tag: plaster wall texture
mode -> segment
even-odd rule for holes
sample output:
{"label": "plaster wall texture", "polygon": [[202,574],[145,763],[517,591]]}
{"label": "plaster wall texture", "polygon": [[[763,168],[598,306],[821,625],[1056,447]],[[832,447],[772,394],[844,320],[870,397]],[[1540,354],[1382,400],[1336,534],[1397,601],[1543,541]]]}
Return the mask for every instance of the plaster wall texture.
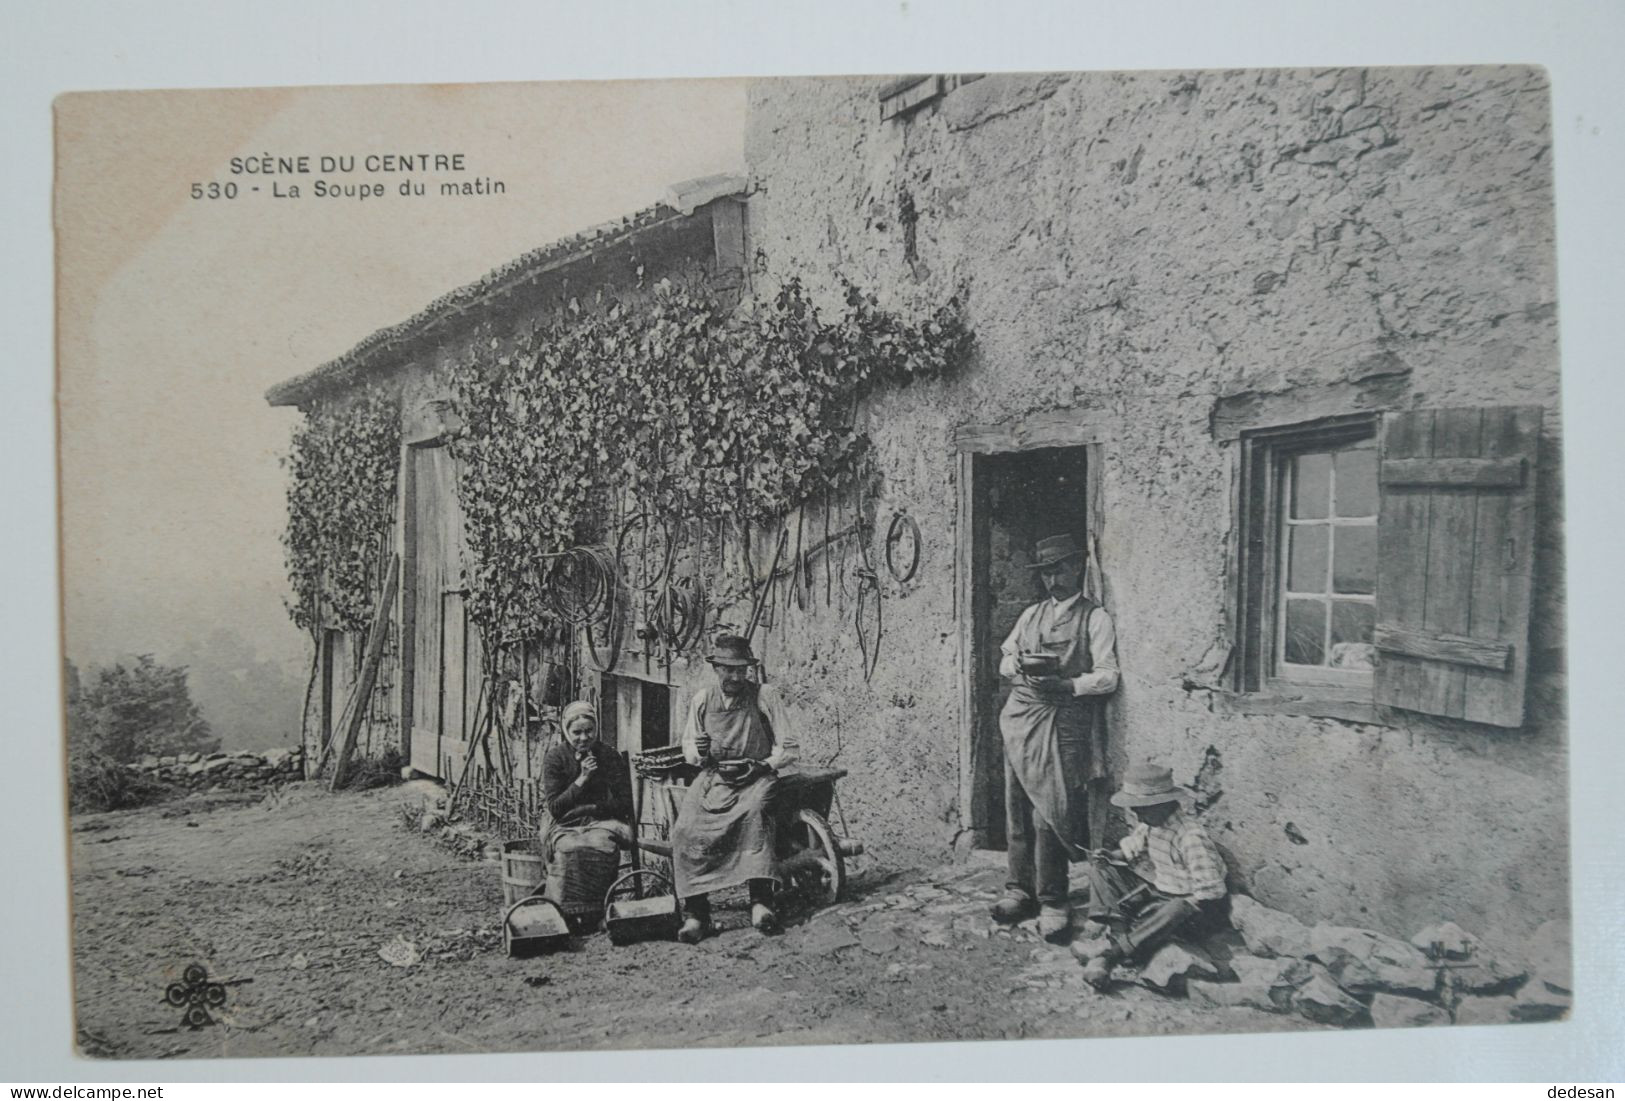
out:
{"label": "plaster wall texture", "polygon": [[[960,643],[954,572],[957,502],[953,429],[1063,410],[1105,420],[1099,534],[1124,677],[1111,713],[1113,773],[1128,760],[1157,757],[1219,796],[1203,816],[1241,884],[1262,901],[1302,916],[1408,933],[1441,918],[1508,945],[1569,908],[1560,443],[1549,107],[1545,73],[1529,67],[989,76],[958,88],[908,118],[879,122],[877,80],[762,80],[751,90],[746,145],[753,176],[748,243],[766,280],[795,275],[830,296],[842,274],[895,308],[936,304],[961,289],[978,351],[961,376],[880,395],[867,410],[882,482],[872,505],[880,523],[904,507],[923,530],[921,571],[905,586],[884,575],[882,657],[865,683],[847,609],[784,615],[762,641],[802,723],[807,753],[853,770],[840,792],[853,831],[885,865],[941,858],[961,830]],[[1378,724],[1222,710],[1227,549],[1236,443],[1215,437],[1215,414],[1241,406],[1286,422],[1343,393],[1381,409],[1533,404],[1544,406],[1528,725],[1515,731],[1397,714]],[[1355,398],[1356,383],[1377,379],[1387,396]]]}

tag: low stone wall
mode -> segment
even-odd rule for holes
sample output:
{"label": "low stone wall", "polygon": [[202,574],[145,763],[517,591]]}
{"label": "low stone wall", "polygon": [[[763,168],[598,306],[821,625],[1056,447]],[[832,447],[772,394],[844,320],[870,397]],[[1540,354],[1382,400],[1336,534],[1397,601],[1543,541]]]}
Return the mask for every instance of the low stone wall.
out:
{"label": "low stone wall", "polygon": [[196,791],[209,790],[246,791],[275,786],[303,778],[304,754],[302,747],[274,749],[263,753],[247,752],[199,754],[192,753],[175,756],[147,756],[126,767],[145,777],[164,783]]}

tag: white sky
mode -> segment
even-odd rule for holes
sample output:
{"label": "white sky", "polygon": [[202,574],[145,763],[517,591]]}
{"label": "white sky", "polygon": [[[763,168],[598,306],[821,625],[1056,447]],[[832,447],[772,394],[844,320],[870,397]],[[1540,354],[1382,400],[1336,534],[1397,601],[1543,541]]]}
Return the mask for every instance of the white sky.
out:
{"label": "white sky", "polygon": [[[69,656],[94,663],[121,652],[168,651],[223,624],[254,642],[264,655],[302,662],[304,641],[286,620],[281,546],[284,481],[277,461],[298,414],[265,405],[265,388],[340,354],[357,341],[533,247],[650,205],[675,181],[743,167],[744,86],[736,81],[691,81],[108,94],[69,97],[59,102],[59,219],[62,260],[61,384],[66,637]],[[191,181],[227,181],[233,155],[462,151],[469,177],[501,178],[508,189],[502,196],[459,199],[431,195],[410,201],[394,194],[402,176],[383,176],[389,195],[369,202],[312,197],[314,177],[281,177],[301,186],[300,200],[272,200],[267,180],[240,175],[237,200],[189,200]]]}

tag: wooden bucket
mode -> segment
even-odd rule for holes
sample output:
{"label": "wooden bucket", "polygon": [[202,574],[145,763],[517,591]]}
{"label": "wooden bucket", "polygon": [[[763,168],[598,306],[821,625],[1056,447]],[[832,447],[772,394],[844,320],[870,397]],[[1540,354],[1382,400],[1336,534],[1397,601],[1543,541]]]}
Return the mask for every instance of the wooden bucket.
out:
{"label": "wooden bucket", "polygon": [[501,875],[504,904],[510,907],[523,899],[541,892],[546,878],[546,871],[540,851],[540,843],[530,838],[503,842],[501,853]]}

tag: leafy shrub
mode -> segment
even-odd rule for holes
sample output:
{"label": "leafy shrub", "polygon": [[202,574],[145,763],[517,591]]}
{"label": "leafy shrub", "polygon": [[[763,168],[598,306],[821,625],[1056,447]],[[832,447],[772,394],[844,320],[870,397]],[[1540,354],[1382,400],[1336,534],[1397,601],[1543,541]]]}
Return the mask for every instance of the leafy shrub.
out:
{"label": "leafy shrub", "polygon": [[144,805],[160,800],[168,793],[164,785],[94,750],[71,754],[69,762],[69,809],[74,814],[120,809]]}
{"label": "leafy shrub", "polygon": [[191,698],[185,668],[160,665],[150,654],[140,655],[132,665],[119,662],[96,670],[86,685],[70,662],[68,666],[68,717],[70,758],[101,756],[119,764],[132,763],[144,755],[172,755],[191,752],[212,753],[220,744]]}

